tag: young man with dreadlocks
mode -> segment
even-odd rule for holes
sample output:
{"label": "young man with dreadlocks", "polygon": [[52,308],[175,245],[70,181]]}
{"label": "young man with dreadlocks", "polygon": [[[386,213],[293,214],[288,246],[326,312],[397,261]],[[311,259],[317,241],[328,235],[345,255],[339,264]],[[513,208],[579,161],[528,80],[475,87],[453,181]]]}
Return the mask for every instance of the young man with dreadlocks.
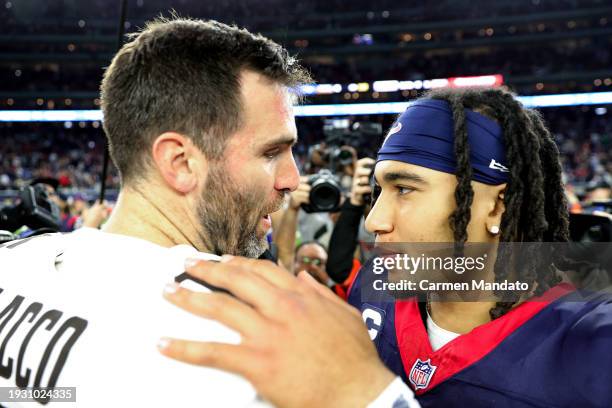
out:
{"label": "young man with dreadlocks", "polygon": [[[511,277],[529,284],[520,299],[497,298],[476,302],[430,302],[427,308],[415,298],[381,303],[372,302],[364,296],[368,266],[363,268],[352,287],[348,301],[360,310],[361,316],[321,289],[305,273],[293,279],[272,263],[228,257],[222,264],[199,262],[187,266],[190,274],[228,291],[233,294],[197,294],[184,289],[165,297],[176,305],[204,317],[218,319],[243,334],[243,343],[234,347],[175,339],[166,341],[161,353],[181,361],[224,369],[247,377],[267,399],[283,406],[367,406],[402,407],[415,404],[405,384],[411,385],[421,406],[520,407],[603,407],[612,404],[612,297],[601,292],[585,296],[559,280],[549,253],[537,252],[515,270],[496,262],[487,281],[499,283]],[[365,225],[376,234],[376,244],[448,242],[461,252],[473,244],[568,242],[568,218],[557,148],[537,113],[523,108],[510,92],[500,89],[475,90],[435,90],[413,104],[396,120],[379,152],[375,173],[379,194]],[[381,366],[369,346],[361,317],[387,369]]]}
{"label": "young man with dreadlocks", "polygon": [[[376,235],[376,244],[399,243],[454,242],[455,250],[461,251],[472,243],[525,243],[527,254],[516,255],[511,263],[500,255],[513,244],[500,244],[497,260],[485,279],[498,284],[511,279],[527,284],[520,297],[508,299],[499,291],[485,301],[457,301],[457,292],[433,294],[443,300],[418,302],[417,298],[377,304],[364,296],[367,270],[356,280],[348,301],[360,309],[381,357],[388,367],[412,386],[422,406],[608,406],[612,401],[612,361],[609,350],[612,345],[612,299],[601,292],[582,302],[572,285],[562,282],[558,271],[551,262],[556,248],[569,240],[567,205],[563,190],[558,149],[537,112],[525,109],[510,92],[500,89],[462,90],[445,89],[433,91],[415,102],[399,117],[379,151],[375,174],[379,194],[365,226]],[[519,266],[516,258],[528,258]]]}

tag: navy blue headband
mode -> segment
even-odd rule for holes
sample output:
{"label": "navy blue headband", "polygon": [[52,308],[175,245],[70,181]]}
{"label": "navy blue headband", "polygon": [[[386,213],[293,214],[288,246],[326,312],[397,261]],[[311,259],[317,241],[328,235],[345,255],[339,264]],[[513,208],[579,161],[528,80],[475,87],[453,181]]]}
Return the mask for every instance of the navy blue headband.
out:
{"label": "navy blue headband", "polygon": [[[421,99],[410,105],[398,119],[390,130],[378,154],[377,162],[391,160],[413,164],[448,173],[455,174],[456,162],[454,151],[454,121],[449,103],[443,100]],[[473,111],[465,109],[471,163],[473,170],[473,180],[492,185],[502,184],[508,181],[508,174],[502,129],[495,121]]]}

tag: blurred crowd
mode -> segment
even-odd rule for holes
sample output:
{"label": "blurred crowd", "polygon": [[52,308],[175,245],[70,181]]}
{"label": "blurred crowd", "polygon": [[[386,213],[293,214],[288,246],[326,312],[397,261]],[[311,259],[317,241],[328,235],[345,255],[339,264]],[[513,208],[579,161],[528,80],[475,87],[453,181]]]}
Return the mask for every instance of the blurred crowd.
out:
{"label": "blurred crowd", "polygon": [[[379,59],[363,56],[330,63],[309,62],[309,67],[318,83],[338,83],[346,85],[353,82],[371,82],[390,79],[407,80],[418,80],[464,76],[499,74],[505,75],[506,81],[528,76],[544,77],[562,72],[594,72],[612,64],[612,54],[606,43],[607,39],[603,39],[600,44],[592,44],[588,47],[583,47],[578,41],[572,45],[543,45],[538,47],[538,52],[534,53],[532,45],[508,48],[504,47],[488,47],[486,54],[481,51],[437,54],[430,51],[415,51],[381,63]],[[3,91],[35,91],[43,89],[61,92],[81,92],[86,91],[95,94],[101,80],[103,71],[98,62],[62,65],[55,63],[38,64],[33,66],[0,67],[0,78],[11,78],[3,85]],[[552,93],[560,91],[549,85],[536,88],[535,83],[531,82],[520,92],[533,94],[540,93]],[[588,86],[582,91],[611,89],[612,83],[604,78],[596,86],[590,81],[584,81],[578,84]],[[566,83],[563,90],[576,90],[576,84]],[[58,108],[63,104],[63,98],[57,98]],[[334,97],[325,96],[328,101]],[[335,99],[342,99],[341,94]],[[362,98],[369,95],[363,93]]]}
{"label": "blurred crowd", "polygon": [[[374,2],[363,0],[352,1],[349,8],[343,0],[324,0],[285,2],[281,0],[261,0],[257,2],[258,9],[266,12],[253,16],[253,0],[218,0],[203,2],[195,2],[187,0],[135,0],[128,3],[128,17],[143,19],[155,17],[162,10],[176,9],[188,15],[205,16],[248,26],[251,31],[277,29],[279,21],[293,28],[338,28],[378,22],[385,23],[425,22],[439,19],[454,20],[547,12],[605,5],[605,0],[535,0],[520,2],[505,0],[487,3],[479,2],[459,2],[448,0],[433,2],[411,0],[400,4],[390,0],[381,0]],[[0,18],[10,21],[6,28],[9,32],[37,32],[40,27],[44,27],[46,34],[51,27],[55,33],[79,33],[84,27],[74,24],[57,24],[59,20],[68,21],[81,18],[110,19],[119,15],[118,2],[116,7],[110,7],[108,0],[94,0],[84,3],[77,0],[49,0],[43,3],[32,0],[5,1],[5,7],[0,7]],[[112,29],[104,25],[100,28]]]}
{"label": "blurred crowd", "polygon": [[[74,123],[75,128],[66,128],[64,124],[57,126],[46,124],[32,124],[16,129],[9,127],[0,127],[3,142],[0,146],[0,189],[17,189],[38,178],[57,178],[60,189],[65,189],[69,191],[77,189],[92,189],[99,188],[106,140],[101,129],[92,127],[91,123],[87,124],[88,128],[80,128],[78,123]],[[116,171],[112,168],[108,181],[111,186],[118,186],[119,180]]]}
{"label": "blurred crowd", "polygon": [[[385,0],[377,2],[355,1],[348,6],[342,1],[300,1],[288,3],[272,0],[257,1],[257,9],[267,13],[253,15],[254,0],[197,2],[184,0],[135,0],[128,2],[126,32],[131,32],[159,14],[174,9],[184,15],[238,24],[272,37],[295,54],[308,66],[317,82],[347,84],[391,79],[412,80],[493,74],[501,74],[519,94],[536,94],[601,91],[612,89],[612,80],[607,69],[612,63],[610,27],[612,19],[597,11],[608,5],[604,0],[533,0],[524,2],[498,1],[489,3],[444,1],[436,2],[412,1],[400,4]],[[98,89],[104,66],[108,65],[116,48],[116,20],[120,11],[105,0],[95,0],[85,3],[74,0],[54,0],[42,2],[31,0],[0,0],[0,23],[3,27],[0,45],[0,80],[3,84],[0,97],[0,107],[7,109],[27,108],[48,109],[98,108]],[[374,100],[400,100],[415,96],[414,92],[392,93],[364,92],[352,93],[345,90],[340,94],[312,96],[313,103],[340,102],[345,99]],[[579,10],[574,19],[555,17],[555,12],[566,13]],[[477,20],[486,15],[490,22]],[[537,19],[541,12],[549,16]],[[460,18],[466,25],[456,24]],[[495,16],[505,17],[495,21]]]}
{"label": "blurred crowd", "polygon": [[[272,228],[269,239],[281,264],[289,270],[306,270],[322,283],[329,285],[338,295],[344,296],[354,275],[368,255],[373,237],[364,229],[363,220],[371,190],[370,178],[376,150],[394,119],[393,114],[369,117],[355,117],[343,121],[315,118],[298,118],[300,140],[293,150],[302,178],[299,188],[291,194],[284,209],[272,215]],[[61,231],[69,231],[82,226],[99,227],[110,214],[119,184],[117,173],[111,165],[107,183],[113,194],[108,195],[110,202],[97,202],[103,160],[105,141],[101,128],[89,123],[85,125],[17,125],[0,127],[4,142],[0,146],[0,203],[5,206],[14,205],[18,188],[34,183],[45,183],[49,197],[60,209]],[[577,212],[606,209],[605,204],[612,199],[612,128],[611,113],[604,107],[572,107],[541,110],[560,149],[567,193],[572,211]],[[333,128],[338,125],[360,124],[362,131]],[[318,190],[318,203],[313,203],[314,189],[326,185],[327,190]]]}
{"label": "blurred crowd", "polygon": [[[53,177],[59,179],[59,188],[67,191],[99,188],[106,140],[99,122],[75,122],[55,124],[0,125],[0,132],[3,142],[0,146],[0,190],[17,189],[36,178]],[[580,192],[590,183],[609,182],[612,171],[612,112],[604,107],[542,108],[544,117],[559,146],[567,183],[576,186]],[[294,155],[302,174],[312,173],[319,168],[309,168],[309,153],[312,147],[324,141],[324,118],[298,118],[300,140],[294,148]],[[369,135],[350,142],[356,150],[357,157],[373,157],[382,140],[382,135]],[[395,119],[393,115],[349,118],[349,122],[361,121],[378,123],[383,129],[387,129]],[[111,188],[119,188],[119,177],[111,164],[106,184]]]}

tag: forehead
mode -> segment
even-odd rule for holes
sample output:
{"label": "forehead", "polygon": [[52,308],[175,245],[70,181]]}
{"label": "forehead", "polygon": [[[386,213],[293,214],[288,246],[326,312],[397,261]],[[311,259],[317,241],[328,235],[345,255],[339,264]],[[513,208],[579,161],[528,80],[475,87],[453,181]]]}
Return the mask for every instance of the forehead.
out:
{"label": "forehead", "polygon": [[377,163],[375,167],[374,175],[378,183],[382,185],[386,184],[385,175],[407,173],[418,176],[430,185],[435,186],[446,186],[453,189],[456,184],[456,179],[455,175],[408,163],[390,160],[386,160]]}
{"label": "forehead", "polygon": [[286,87],[252,71],[243,71],[240,78],[243,115],[242,129],[238,133],[249,137],[252,141],[265,143],[267,139],[272,139],[282,135],[296,135],[296,130],[293,109],[293,102],[292,95]]}
{"label": "forehead", "polygon": [[316,244],[312,243],[310,244],[306,244],[301,247],[299,251],[299,255],[304,256],[308,256],[321,258],[325,258],[327,255],[324,249],[320,246]]}

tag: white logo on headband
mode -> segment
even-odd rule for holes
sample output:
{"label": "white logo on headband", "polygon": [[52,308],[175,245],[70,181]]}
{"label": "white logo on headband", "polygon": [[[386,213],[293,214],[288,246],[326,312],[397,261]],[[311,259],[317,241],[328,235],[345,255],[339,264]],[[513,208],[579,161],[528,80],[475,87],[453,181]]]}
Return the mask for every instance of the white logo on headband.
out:
{"label": "white logo on headband", "polygon": [[503,172],[507,172],[509,171],[508,168],[497,162],[493,159],[491,159],[491,161],[489,165],[489,168]]}
{"label": "white logo on headband", "polygon": [[400,122],[397,123],[397,124],[390,129],[383,143],[383,145],[384,145],[390,136],[400,131],[402,127],[402,123]]}

